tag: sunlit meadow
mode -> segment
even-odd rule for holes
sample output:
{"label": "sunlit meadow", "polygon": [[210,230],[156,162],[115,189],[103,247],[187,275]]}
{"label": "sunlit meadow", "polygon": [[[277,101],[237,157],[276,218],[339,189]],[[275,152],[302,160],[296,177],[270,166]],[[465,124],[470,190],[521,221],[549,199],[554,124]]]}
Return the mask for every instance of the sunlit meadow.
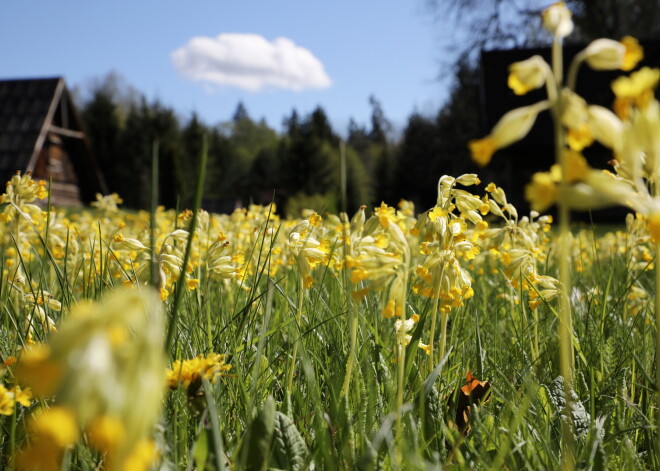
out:
{"label": "sunlit meadow", "polygon": [[[200,209],[204,154],[195,207],[178,212],[155,206],[151,212],[123,211],[119,195],[99,196],[91,209],[71,211],[50,206],[48,184],[17,173],[8,183],[0,204],[0,468],[25,470],[270,469],[660,469],[657,393],[660,380],[656,257],[660,252],[660,110],[654,95],[660,71],[644,68],[614,81],[615,112],[588,104],[572,91],[578,67],[632,71],[644,53],[633,38],[595,41],[576,57],[563,84],[560,41],[573,30],[569,12],[561,2],[545,10],[542,24],[555,36],[552,65],[537,56],[511,66],[509,84],[518,95],[545,86],[548,100],[507,113],[488,136],[470,143],[475,160],[485,166],[495,151],[525,137],[540,112],[550,112],[555,122],[556,166],[535,175],[525,190],[534,211],[520,215],[501,188],[474,175],[438,176],[437,203],[433,208],[415,208],[408,202],[335,215],[307,211],[298,219],[282,218],[274,205],[248,207],[223,216]],[[589,209],[607,204],[624,205],[631,211],[616,231],[570,225],[570,209]],[[613,150],[612,171],[592,170],[580,152],[595,140]],[[554,203],[558,207],[557,225],[546,212]]]}

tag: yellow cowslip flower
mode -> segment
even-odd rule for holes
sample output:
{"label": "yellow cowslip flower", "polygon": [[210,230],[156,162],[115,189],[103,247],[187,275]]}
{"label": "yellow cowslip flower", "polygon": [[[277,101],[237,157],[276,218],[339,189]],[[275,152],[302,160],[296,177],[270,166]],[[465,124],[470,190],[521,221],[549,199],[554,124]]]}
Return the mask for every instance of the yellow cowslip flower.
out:
{"label": "yellow cowslip flower", "polygon": [[629,71],[636,67],[638,63],[642,60],[644,56],[644,52],[637,39],[631,36],[625,36],[621,41],[625,48],[623,63],[620,68],[625,71]]}
{"label": "yellow cowslip flower", "polygon": [[61,462],[65,449],[74,445],[78,438],[78,428],[73,410],[62,407],[53,407],[49,409],[41,409],[28,421],[27,430],[30,437],[30,443],[18,451],[15,457],[16,467],[20,470],[31,470],[56,471],[60,469]]}
{"label": "yellow cowslip flower", "polygon": [[533,105],[517,108],[508,112],[502,116],[489,135],[481,139],[473,140],[468,143],[473,159],[478,165],[483,166],[489,163],[494,152],[499,149],[510,145],[525,137],[529,132],[535,121],[538,114],[549,107],[549,101],[542,101]]}
{"label": "yellow cowslip flower", "polygon": [[566,142],[571,149],[575,151],[580,151],[589,146],[594,142],[594,136],[587,122],[585,122],[578,126],[569,128],[566,137]]}
{"label": "yellow cowslip flower", "polygon": [[420,341],[418,345],[419,348],[423,350],[426,354],[426,355],[430,355],[430,353],[431,345],[429,345],[425,344]]}
{"label": "yellow cowslip flower", "polygon": [[92,447],[101,452],[111,454],[115,452],[121,441],[125,433],[123,422],[118,417],[109,415],[101,415],[91,421],[87,429],[87,435],[89,443]]}
{"label": "yellow cowslip flower", "polygon": [[580,54],[580,55],[591,68],[597,70],[614,70],[622,68],[626,51],[626,47],[621,43],[612,39],[600,38],[591,42]]}
{"label": "yellow cowslip flower", "polygon": [[617,116],[624,120],[629,119],[631,115],[630,109],[633,103],[640,109],[645,109],[654,99],[654,90],[657,86],[660,79],[660,69],[652,69],[648,67],[645,67],[633,73],[628,77],[620,77],[613,82],[611,86],[613,91],[616,96],[614,106]]}
{"label": "yellow cowslip flower", "polygon": [[390,221],[394,222],[395,216],[395,208],[389,206],[382,201],[380,206],[374,209],[374,212],[378,219],[380,223],[384,228],[388,228]]}
{"label": "yellow cowslip flower", "polygon": [[468,145],[470,150],[473,161],[478,165],[483,167],[489,163],[494,153],[498,148],[495,138],[491,136],[487,136],[480,139],[470,141]]}
{"label": "yellow cowslip flower", "polygon": [[200,280],[198,279],[187,279],[186,282],[186,286],[189,291],[195,290],[198,286],[200,282]]}
{"label": "yellow cowslip flower", "polygon": [[545,84],[547,76],[550,74],[549,66],[541,56],[535,55],[526,60],[514,63],[509,66],[508,86],[513,90],[516,95],[524,95],[530,91],[541,87]]}
{"label": "yellow cowslip flower", "polygon": [[306,274],[303,279],[303,286],[305,289],[309,289],[313,286],[315,281],[311,274]]}
{"label": "yellow cowslip flower", "polygon": [[314,212],[308,218],[309,221],[311,226],[316,227],[320,227],[323,220],[321,216],[318,213]]}
{"label": "yellow cowslip flower", "polygon": [[428,212],[428,218],[432,221],[434,221],[439,218],[441,219],[447,217],[448,213],[446,210],[437,206],[434,206],[431,211]]}
{"label": "yellow cowslip flower", "polygon": [[32,403],[32,392],[30,387],[23,389],[18,385],[16,385],[8,391],[13,394],[15,401],[25,407],[29,407]]}
{"label": "yellow cowslip flower", "polygon": [[72,409],[64,407],[52,407],[49,409],[41,409],[28,425],[28,431],[39,437],[47,437],[60,447],[65,447],[72,446],[77,440],[79,434],[75,414]]}
{"label": "yellow cowslip flower", "polygon": [[109,195],[103,195],[99,193],[95,193],[96,201],[91,202],[91,206],[101,210],[107,213],[114,213],[118,212],[118,205],[123,203],[122,199],[117,193],[113,193]]}
{"label": "yellow cowslip flower", "polygon": [[362,268],[358,268],[353,270],[352,269],[350,276],[350,281],[353,283],[357,283],[368,278],[370,273],[366,270]]}
{"label": "yellow cowslip flower", "polygon": [[598,142],[611,149],[616,150],[620,149],[623,129],[623,124],[619,118],[610,110],[601,106],[591,105],[587,109],[588,117],[588,124],[591,130],[593,136]]}
{"label": "yellow cowslip flower", "polygon": [[[162,307],[155,292],[146,288],[139,290],[120,290],[109,295],[100,303],[80,303],[72,308],[72,313],[44,347],[26,350],[20,358],[15,371],[17,380],[28,379],[35,391],[39,385],[55,397],[56,410],[70,415],[76,434],[79,427],[84,430],[98,417],[108,415],[120,418],[125,430],[117,447],[111,471],[119,470],[126,456],[133,452],[135,444],[152,432],[152,428],[160,413],[163,388],[164,353],[162,349],[163,328]],[[33,442],[20,455],[27,456]],[[42,376],[51,375],[50,381]],[[45,421],[40,419],[35,427]],[[75,442],[73,432],[71,440]]]}
{"label": "yellow cowslip flower", "polygon": [[123,461],[118,469],[136,471],[146,471],[150,469],[151,465],[157,457],[158,453],[155,443],[152,440],[144,439],[136,443],[131,452]]}
{"label": "yellow cowslip flower", "polygon": [[15,402],[15,397],[13,393],[6,389],[4,385],[0,384],[0,415],[6,415],[8,416],[14,414]]}
{"label": "yellow cowslip flower", "polygon": [[576,151],[571,149],[564,150],[566,163],[565,174],[566,181],[571,183],[584,180],[587,178],[588,174],[591,169],[583,155]]}
{"label": "yellow cowslip flower", "polygon": [[542,12],[542,23],[545,29],[549,31],[554,37],[561,39],[569,35],[573,30],[572,14],[563,1],[561,1],[553,4]]}
{"label": "yellow cowslip flower", "polygon": [[525,197],[530,203],[531,208],[536,211],[543,212],[553,205],[557,199],[558,195],[558,187],[556,182],[551,175],[550,172],[537,172],[532,176],[532,180],[525,188]]}
{"label": "yellow cowslip flower", "polygon": [[192,210],[188,209],[184,209],[177,217],[177,219],[181,222],[186,222],[192,219],[193,215],[193,214]]}
{"label": "yellow cowslip flower", "polygon": [[643,58],[643,49],[635,38],[626,35],[620,42],[614,40],[602,38],[593,41],[581,52],[579,57],[583,58],[591,68],[598,70],[614,70],[618,69],[626,71],[632,70]]}
{"label": "yellow cowslip flower", "polygon": [[31,345],[24,349],[19,358],[14,372],[16,379],[19,383],[29,384],[33,392],[38,396],[50,396],[56,391],[60,384],[62,373],[62,366],[51,358],[51,349],[49,345],[40,343]]}
{"label": "yellow cowslip flower", "polygon": [[660,241],[660,212],[653,212],[646,217],[646,225],[649,233],[654,241]]}

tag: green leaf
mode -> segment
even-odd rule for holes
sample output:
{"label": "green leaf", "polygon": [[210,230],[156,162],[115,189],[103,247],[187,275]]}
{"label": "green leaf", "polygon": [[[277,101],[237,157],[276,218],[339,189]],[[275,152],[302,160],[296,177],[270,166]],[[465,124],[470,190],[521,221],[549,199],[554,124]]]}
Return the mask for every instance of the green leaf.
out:
{"label": "green leaf", "polygon": [[241,446],[239,450],[241,461],[245,463],[247,470],[254,471],[263,471],[267,469],[269,453],[273,437],[275,425],[275,416],[276,412],[274,399],[270,395],[264,405],[252,422],[246,431]]}
{"label": "green leaf", "polygon": [[426,313],[420,319],[411,335],[411,339],[406,349],[405,367],[405,371],[404,378],[409,378],[412,370],[413,364],[416,354],[419,349],[418,345],[422,335],[427,317]]}
{"label": "green leaf", "polygon": [[193,456],[195,463],[196,468],[201,470],[205,469],[205,468],[209,453],[208,440],[208,434],[207,430],[202,430],[198,437],[193,450]]}
{"label": "green leaf", "polygon": [[212,392],[212,387],[206,378],[203,378],[202,381],[204,392],[207,403],[208,410],[211,427],[210,431],[211,433],[212,442],[211,442],[215,457],[215,467],[216,471],[225,471],[224,456],[224,450],[218,417],[218,411]]}
{"label": "green leaf", "polygon": [[304,470],[308,452],[306,444],[300,433],[292,420],[286,415],[278,411],[275,413],[275,419],[272,448],[270,460],[270,466],[295,471],[299,471]]}
{"label": "green leaf", "polygon": [[446,457],[446,452],[444,430],[443,406],[440,394],[434,385],[429,394],[425,396],[424,407],[424,421],[422,430],[425,442],[431,452],[437,453],[442,462]]}
{"label": "green leaf", "polygon": [[[575,437],[582,437],[586,435],[591,421],[591,416],[586,410],[583,404],[573,389],[570,389],[570,395],[571,409],[570,414],[573,424]],[[551,401],[556,410],[558,415],[567,418],[566,403],[564,395],[564,378],[559,376],[548,385],[548,390]]]}
{"label": "green leaf", "polygon": [[441,459],[444,459],[446,452],[444,444],[444,427],[443,406],[440,395],[435,384],[452,350],[451,346],[446,354],[437,366],[426,378],[418,395],[417,399],[419,407],[423,412],[423,429],[424,439],[430,450],[440,454]]}
{"label": "green leaf", "polygon": [[603,471],[607,469],[607,459],[603,444],[603,440],[605,435],[604,425],[605,419],[604,417],[600,417],[595,420],[593,425],[590,429],[587,438],[587,442],[583,452],[582,460],[588,464],[586,469],[592,471]]}

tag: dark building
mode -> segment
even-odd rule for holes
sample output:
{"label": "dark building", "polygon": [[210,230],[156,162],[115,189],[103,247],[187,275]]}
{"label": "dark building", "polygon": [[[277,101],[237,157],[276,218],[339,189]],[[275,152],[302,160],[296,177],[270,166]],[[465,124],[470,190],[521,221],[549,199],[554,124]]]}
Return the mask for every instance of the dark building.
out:
{"label": "dark building", "polygon": [[7,182],[17,171],[32,172],[34,180],[51,181],[51,202],[58,206],[79,206],[94,200],[96,192],[107,193],[105,183],[90,149],[63,78],[52,78],[13,80],[0,80],[0,182]]}
{"label": "dark building", "polygon": [[[551,116],[549,110],[540,113],[534,126],[528,135],[520,141],[506,148],[497,151],[489,166],[485,169],[496,183],[504,188],[511,202],[525,213],[528,207],[523,195],[524,187],[530,180],[534,172],[547,171],[554,162],[554,142]],[[486,135],[505,113],[515,108],[532,104],[547,98],[545,87],[530,92],[522,96],[518,96],[507,86],[508,70],[510,64],[524,60],[539,54],[550,64],[551,60],[550,48],[521,49],[483,51],[481,57],[481,98],[482,134]],[[584,62],[579,69],[576,84],[576,92],[586,100],[588,104],[595,104],[611,109],[615,98],[610,85],[618,76],[631,74],[629,72],[615,71],[595,71]],[[611,150],[596,143],[582,151],[592,167],[612,169],[607,163],[613,158]],[[660,41],[639,41],[644,49],[644,59],[635,70],[643,66],[656,67],[660,66]],[[586,45],[564,46],[564,74],[568,71],[571,61]],[[610,209],[595,213],[600,220],[620,220],[624,210]]]}

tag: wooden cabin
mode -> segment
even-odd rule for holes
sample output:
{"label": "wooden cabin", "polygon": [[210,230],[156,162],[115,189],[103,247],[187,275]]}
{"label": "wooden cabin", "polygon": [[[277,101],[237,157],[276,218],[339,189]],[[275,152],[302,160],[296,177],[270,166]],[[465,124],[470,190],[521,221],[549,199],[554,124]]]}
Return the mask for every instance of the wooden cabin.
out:
{"label": "wooden cabin", "polygon": [[51,203],[57,206],[80,206],[94,200],[96,192],[107,193],[107,189],[99,168],[92,154],[70,95],[62,77],[14,80],[0,80],[0,182],[7,181],[18,171],[32,173],[35,180],[51,181]]}

